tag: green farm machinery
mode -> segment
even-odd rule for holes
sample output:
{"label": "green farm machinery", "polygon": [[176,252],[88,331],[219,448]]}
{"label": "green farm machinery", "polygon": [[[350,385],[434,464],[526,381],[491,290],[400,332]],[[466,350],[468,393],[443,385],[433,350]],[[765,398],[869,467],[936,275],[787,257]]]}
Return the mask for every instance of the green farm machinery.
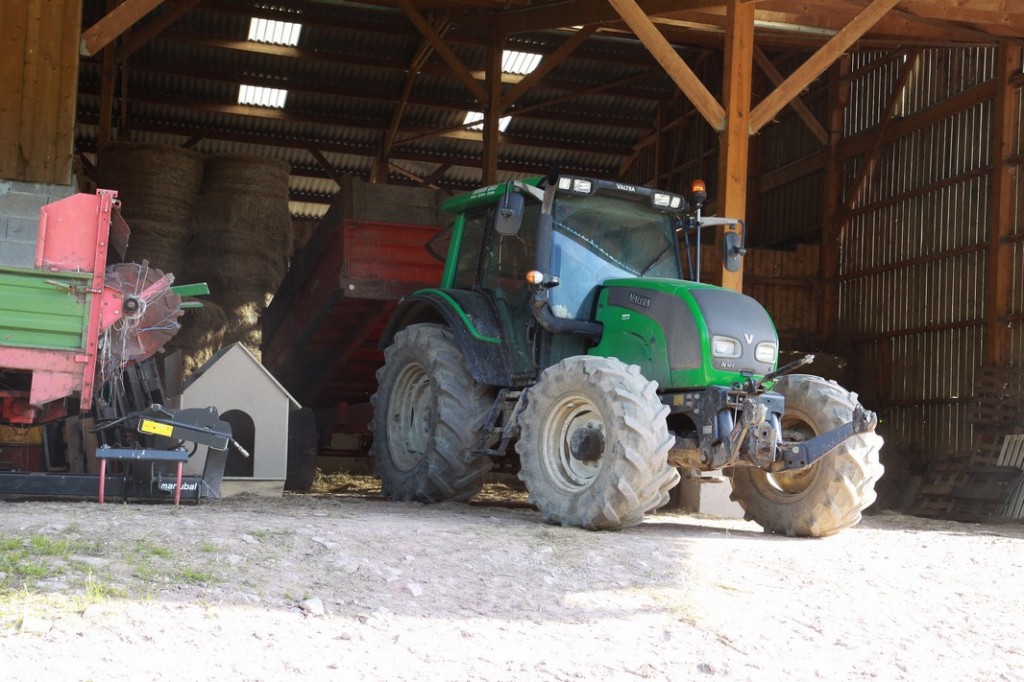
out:
{"label": "green farm machinery", "polygon": [[[684,196],[618,182],[556,174],[548,177],[502,183],[449,199],[443,207],[456,215],[453,225],[433,239],[428,248],[446,264],[438,287],[417,290],[399,302],[379,341],[385,356],[373,402],[372,453],[385,496],[398,500],[466,500],[481,490],[484,474],[497,462],[509,463],[518,473],[545,522],[612,530],[639,523],[646,513],[664,505],[682,470],[724,470],[732,485],[732,498],[766,531],[793,536],[826,536],[855,524],[875,498],[874,485],[882,473],[875,415],[858,404],[856,395],[822,378],[796,372],[814,356],[778,368],[779,338],[769,314],[747,295],[699,282],[700,231],[736,221],[702,216],[700,193],[692,210]],[[745,250],[732,230],[724,241],[724,267],[736,268]]]}

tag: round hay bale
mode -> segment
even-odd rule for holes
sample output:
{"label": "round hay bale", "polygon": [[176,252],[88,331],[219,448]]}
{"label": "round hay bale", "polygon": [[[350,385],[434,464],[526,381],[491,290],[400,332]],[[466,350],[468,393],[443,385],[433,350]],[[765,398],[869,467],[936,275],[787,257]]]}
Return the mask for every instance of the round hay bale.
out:
{"label": "round hay bale", "polygon": [[240,301],[227,306],[228,316],[227,327],[224,338],[224,345],[240,342],[252,353],[258,361],[261,357],[261,315],[266,306],[261,299],[254,301]]}
{"label": "round hay bale", "polygon": [[184,148],[161,144],[118,142],[105,145],[99,149],[96,177],[98,187],[116,190],[122,203],[122,213],[131,228],[133,220],[146,220],[186,225],[198,195],[204,168],[202,155]]}
{"label": "round hay bale", "polygon": [[165,273],[174,273],[176,281],[180,281],[183,275],[186,254],[188,231],[187,223],[176,224],[146,219],[135,219],[130,224],[131,233],[124,258],[126,262],[140,263],[144,260],[148,260],[150,265],[161,270]]}
{"label": "round hay bale", "polygon": [[225,309],[229,321],[224,343],[241,342],[259,358],[261,337],[260,316],[284,277],[293,243],[293,229],[288,204],[289,167],[286,163],[251,155],[220,155],[206,158],[200,198],[191,223],[186,269],[188,281],[204,281],[209,284],[212,298]]}
{"label": "round hay bale", "polygon": [[206,156],[203,165],[202,193],[220,195],[256,194],[260,195],[287,196],[289,182],[290,168],[288,163],[256,155],[236,154]]}
{"label": "round hay bale", "polygon": [[188,376],[206,362],[219,350],[226,345],[224,340],[228,327],[228,316],[222,307],[207,299],[203,299],[203,308],[186,309],[185,314],[180,320],[181,328],[167,347],[168,351],[181,350],[183,357],[183,373]]}
{"label": "round hay bale", "polygon": [[198,196],[203,169],[202,156],[194,151],[168,145],[118,142],[105,145],[98,151],[97,182],[99,187],[117,190],[123,216],[131,231],[125,260],[132,263],[147,260],[155,267],[174,274],[179,281],[187,250],[190,216]]}

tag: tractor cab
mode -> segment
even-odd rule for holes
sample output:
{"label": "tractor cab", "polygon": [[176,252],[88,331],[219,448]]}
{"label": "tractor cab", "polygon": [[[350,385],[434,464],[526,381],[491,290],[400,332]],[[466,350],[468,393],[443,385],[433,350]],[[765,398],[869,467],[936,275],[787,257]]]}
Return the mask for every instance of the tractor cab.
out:
{"label": "tractor cab", "polygon": [[[447,262],[441,289],[478,291],[491,300],[499,316],[515,375],[528,374],[531,380],[547,365],[565,356],[583,353],[601,340],[601,324],[594,322],[600,292],[605,281],[640,278],[683,279],[678,239],[688,202],[681,196],[623,183],[562,175],[558,179],[536,178],[496,185],[448,200],[442,208],[457,215],[455,223],[428,246],[435,257]],[[551,332],[538,340],[534,327]]]}

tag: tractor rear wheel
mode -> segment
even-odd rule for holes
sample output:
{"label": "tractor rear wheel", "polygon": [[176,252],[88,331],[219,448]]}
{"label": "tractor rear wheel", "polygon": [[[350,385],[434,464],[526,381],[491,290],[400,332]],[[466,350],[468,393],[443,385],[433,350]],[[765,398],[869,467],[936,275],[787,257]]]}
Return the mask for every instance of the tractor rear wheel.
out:
{"label": "tractor rear wheel", "polygon": [[[738,467],[732,472],[732,498],[744,509],[746,519],[755,521],[767,532],[796,536],[818,537],[831,535],[860,521],[862,513],[876,498],[874,486],[884,470],[878,459],[883,439],[872,431],[855,435],[806,469],[771,474],[756,468]],[[785,396],[785,410],[781,423],[784,441],[806,440],[851,421],[858,403],[856,394],[850,393],[835,383],[811,375],[788,375],[779,379],[774,390]]]}
{"label": "tractor rear wheel", "polygon": [[520,419],[521,434],[516,446],[522,462],[519,477],[525,483],[532,503],[537,506],[546,522],[592,529],[614,529],[641,523],[646,512],[667,503],[669,490],[679,481],[679,473],[667,463],[667,454],[673,440],[667,429],[668,408],[657,398],[657,384],[644,378],[637,366],[629,366],[616,359],[575,355],[547,369],[526,396],[527,403]]}
{"label": "tractor rear wheel", "polygon": [[393,342],[385,351],[385,364],[377,373],[378,391],[371,399],[375,414],[371,425],[374,435],[371,453],[376,462],[375,472],[381,481],[383,494],[395,500],[430,502],[468,499],[481,490],[483,474],[492,466],[490,458],[471,456],[470,451],[492,403],[490,390],[474,381],[451,331],[437,324],[415,324],[397,333]]}

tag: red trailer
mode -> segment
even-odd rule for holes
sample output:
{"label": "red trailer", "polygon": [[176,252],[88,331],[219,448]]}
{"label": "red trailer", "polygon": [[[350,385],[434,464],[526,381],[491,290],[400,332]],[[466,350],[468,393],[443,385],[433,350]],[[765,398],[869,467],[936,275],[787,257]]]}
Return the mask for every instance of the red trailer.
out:
{"label": "red trailer", "polygon": [[[409,188],[358,186],[356,192],[403,192],[403,198],[391,202],[371,201],[372,208],[360,211],[350,192],[340,199],[320,222],[262,317],[262,362],[300,403],[319,412],[321,425],[333,422],[333,430],[356,434],[368,432],[370,398],[376,390],[376,370],[383,365],[383,355],[376,344],[399,299],[415,290],[438,285],[444,265],[427,252],[426,243],[440,231],[437,193]],[[410,218],[410,223],[368,219],[361,215],[398,215]],[[409,196],[420,198],[418,208]],[[324,441],[330,434],[320,433]]]}

